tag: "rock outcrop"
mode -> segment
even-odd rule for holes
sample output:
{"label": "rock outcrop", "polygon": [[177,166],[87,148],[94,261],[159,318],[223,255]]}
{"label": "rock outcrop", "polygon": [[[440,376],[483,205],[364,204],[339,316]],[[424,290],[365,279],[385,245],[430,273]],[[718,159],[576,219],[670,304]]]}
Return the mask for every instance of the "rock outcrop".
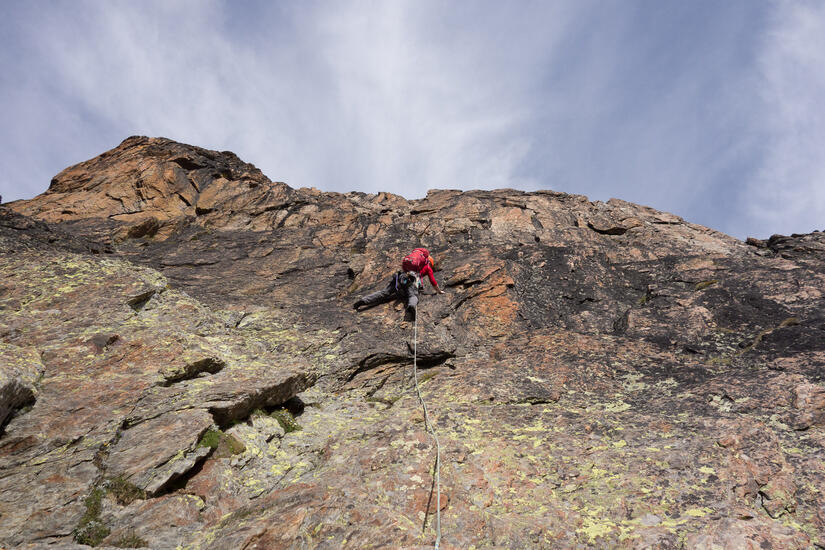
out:
{"label": "rock outcrop", "polygon": [[417,323],[419,379],[442,445],[442,548],[680,548],[825,548],[825,233],[741,241],[666,213],[615,199],[602,203],[551,191],[434,191],[414,202],[392,194],[328,193],[276,183],[234,156],[154,138],[132,137],[110,152],[60,172],[44,195],[0,207],[0,414],[8,417],[0,441],[0,545],[71,547],[75,544],[164,548],[333,548],[420,547],[434,542],[433,448],[411,382],[413,328],[397,303],[355,313],[350,303],[384,284],[406,252],[420,244],[434,252],[444,295],[423,295]]}

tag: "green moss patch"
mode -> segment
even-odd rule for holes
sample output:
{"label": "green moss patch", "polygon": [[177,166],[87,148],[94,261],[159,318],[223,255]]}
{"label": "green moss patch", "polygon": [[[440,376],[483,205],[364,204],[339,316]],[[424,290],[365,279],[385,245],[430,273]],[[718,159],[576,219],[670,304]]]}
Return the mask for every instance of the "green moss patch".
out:
{"label": "green moss patch", "polygon": [[118,476],[109,480],[107,484],[108,492],[114,496],[117,503],[121,505],[127,505],[138,499],[146,499],[146,492],[127,480],[122,476]]}
{"label": "green moss patch", "polygon": [[271,413],[271,416],[277,420],[286,433],[302,430],[302,427],[298,424],[293,415],[288,409],[277,409]]}
{"label": "green moss patch", "polygon": [[129,531],[116,539],[112,546],[120,548],[144,548],[149,546],[148,542],[140,537],[133,531]]}
{"label": "green moss patch", "polygon": [[223,434],[222,430],[208,429],[203,435],[198,443],[197,447],[208,447],[213,449],[217,449]]}
{"label": "green moss patch", "polygon": [[100,544],[103,539],[109,535],[110,530],[100,519],[100,515],[102,508],[102,502],[105,492],[102,488],[95,487],[87,497],[84,502],[86,510],[79,523],[73,532],[74,538],[76,542],[94,547]]}
{"label": "green moss patch", "polygon": [[223,458],[242,453],[246,450],[245,445],[236,437],[217,429],[209,429],[203,435],[198,443],[198,447],[208,447],[214,449],[216,458]]}

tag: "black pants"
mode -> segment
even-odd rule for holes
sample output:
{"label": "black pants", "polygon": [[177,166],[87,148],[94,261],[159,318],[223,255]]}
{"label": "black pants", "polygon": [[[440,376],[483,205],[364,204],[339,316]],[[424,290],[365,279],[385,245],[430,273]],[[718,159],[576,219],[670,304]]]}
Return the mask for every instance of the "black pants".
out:
{"label": "black pants", "polygon": [[400,279],[401,273],[399,272],[391,278],[385,288],[367,295],[361,298],[361,302],[365,305],[371,306],[390,301],[394,299],[405,299],[408,308],[415,308],[418,303],[418,297],[419,291],[417,282],[413,279],[411,283],[407,285],[401,284]]}

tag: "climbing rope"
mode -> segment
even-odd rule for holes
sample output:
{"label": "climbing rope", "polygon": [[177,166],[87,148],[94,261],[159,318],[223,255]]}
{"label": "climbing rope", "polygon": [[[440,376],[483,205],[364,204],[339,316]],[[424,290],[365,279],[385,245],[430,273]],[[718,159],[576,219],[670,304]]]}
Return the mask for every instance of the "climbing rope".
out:
{"label": "climbing rope", "polygon": [[436,533],[435,550],[439,550],[441,535],[440,510],[441,495],[440,482],[440,444],[437,435],[433,426],[429,419],[427,408],[421,394],[417,376],[417,324],[418,312],[416,311],[414,322],[414,360],[413,369],[416,391],[418,398],[423,410],[426,430],[431,434],[435,442],[437,453],[436,457],[435,474],[437,500],[436,513]]}

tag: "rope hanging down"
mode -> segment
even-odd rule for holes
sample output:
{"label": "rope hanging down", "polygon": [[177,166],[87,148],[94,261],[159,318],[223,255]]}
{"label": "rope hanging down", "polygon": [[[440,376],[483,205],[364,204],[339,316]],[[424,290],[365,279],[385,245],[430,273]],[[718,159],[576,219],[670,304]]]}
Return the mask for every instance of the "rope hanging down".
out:
{"label": "rope hanging down", "polygon": [[437,452],[435,470],[435,476],[437,497],[436,506],[436,533],[435,550],[439,550],[441,535],[440,510],[441,509],[440,470],[440,444],[436,432],[429,419],[427,408],[421,394],[417,376],[417,320],[418,316],[416,311],[414,322],[414,344],[413,348],[414,354],[414,361],[413,368],[416,392],[424,414],[425,427],[434,439]]}

